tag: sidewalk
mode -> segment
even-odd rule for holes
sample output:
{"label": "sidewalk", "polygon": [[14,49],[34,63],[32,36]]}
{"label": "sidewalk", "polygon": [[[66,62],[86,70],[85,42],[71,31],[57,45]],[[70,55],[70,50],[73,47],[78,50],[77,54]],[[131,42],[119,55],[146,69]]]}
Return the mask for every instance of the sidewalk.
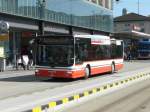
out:
{"label": "sidewalk", "polygon": [[0,72],[0,78],[6,78],[19,76],[32,75],[34,74],[34,69],[30,69],[32,70],[7,70],[3,72]]}

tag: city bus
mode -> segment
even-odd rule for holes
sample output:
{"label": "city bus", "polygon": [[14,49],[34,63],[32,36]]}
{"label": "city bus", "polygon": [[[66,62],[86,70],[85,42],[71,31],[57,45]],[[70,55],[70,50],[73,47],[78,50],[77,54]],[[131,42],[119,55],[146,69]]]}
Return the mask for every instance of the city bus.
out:
{"label": "city bus", "polygon": [[37,45],[36,46],[37,49],[36,54],[36,67],[35,74],[37,77],[62,78],[71,78],[73,79],[82,77],[87,78],[90,76],[97,75],[102,73],[106,73],[108,72],[113,73],[123,68],[123,41],[121,40],[112,39],[111,40],[109,36],[97,35],[50,35],[46,36],[38,36],[36,40]]}
{"label": "city bus", "polygon": [[150,59],[150,39],[143,39],[139,41],[138,48],[138,59]]}

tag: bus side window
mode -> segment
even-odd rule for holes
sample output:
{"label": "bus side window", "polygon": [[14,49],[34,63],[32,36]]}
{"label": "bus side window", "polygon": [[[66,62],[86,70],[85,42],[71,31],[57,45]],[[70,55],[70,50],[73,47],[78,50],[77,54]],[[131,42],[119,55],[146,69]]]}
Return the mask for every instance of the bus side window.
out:
{"label": "bus side window", "polygon": [[88,52],[87,47],[85,44],[83,47],[82,53],[82,57],[84,61],[86,61],[88,56]]}
{"label": "bus side window", "polygon": [[76,44],[75,54],[76,56],[75,55],[76,60],[76,64],[81,64],[83,61],[83,49],[80,44]]}
{"label": "bus side window", "polygon": [[116,46],[117,45],[113,44],[111,46],[111,58],[116,58]]}

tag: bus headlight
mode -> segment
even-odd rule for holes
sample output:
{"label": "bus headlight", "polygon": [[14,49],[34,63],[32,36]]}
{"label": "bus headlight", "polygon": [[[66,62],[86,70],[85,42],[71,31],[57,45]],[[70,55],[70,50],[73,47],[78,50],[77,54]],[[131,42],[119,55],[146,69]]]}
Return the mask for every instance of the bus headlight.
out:
{"label": "bus headlight", "polygon": [[37,69],[36,68],[35,73],[38,73],[40,71]]}
{"label": "bus headlight", "polygon": [[74,73],[72,72],[74,71],[68,71],[65,73],[70,74]]}

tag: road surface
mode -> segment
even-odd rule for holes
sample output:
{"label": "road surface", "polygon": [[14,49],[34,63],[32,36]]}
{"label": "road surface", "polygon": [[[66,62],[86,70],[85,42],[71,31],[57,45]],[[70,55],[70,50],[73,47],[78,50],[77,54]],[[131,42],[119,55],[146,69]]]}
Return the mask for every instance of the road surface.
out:
{"label": "road surface", "polygon": [[143,81],[139,83],[137,83],[126,88],[121,89],[112,93],[110,93],[106,95],[102,96],[98,98],[96,98],[87,102],[82,103],[84,104],[79,104],[74,107],[64,111],[67,112],[150,112],[150,79],[145,80],[147,81]]}
{"label": "road surface", "polygon": [[[81,79],[73,80],[55,79],[51,79],[44,81],[37,80],[33,74],[28,74],[30,75],[14,76],[12,74],[12,76],[8,78],[6,76],[5,78],[3,77],[1,78],[0,76],[0,100],[2,100],[11,97],[17,97],[21,95],[26,94],[26,95],[31,94],[35,92],[40,92],[44,91],[48,89],[52,89],[62,87],[68,85],[75,84],[81,82],[86,82],[88,80],[97,80],[101,79],[105,77],[112,77],[112,76],[107,74],[99,76],[88,78],[90,79],[85,80]],[[119,71],[119,73],[124,73],[130,71],[132,71],[148,67],[150,67],[150,60],[146,60],[144,61],[140,60],[140,61],[129,62],[125,62],[125,65],[123,70]]]}

